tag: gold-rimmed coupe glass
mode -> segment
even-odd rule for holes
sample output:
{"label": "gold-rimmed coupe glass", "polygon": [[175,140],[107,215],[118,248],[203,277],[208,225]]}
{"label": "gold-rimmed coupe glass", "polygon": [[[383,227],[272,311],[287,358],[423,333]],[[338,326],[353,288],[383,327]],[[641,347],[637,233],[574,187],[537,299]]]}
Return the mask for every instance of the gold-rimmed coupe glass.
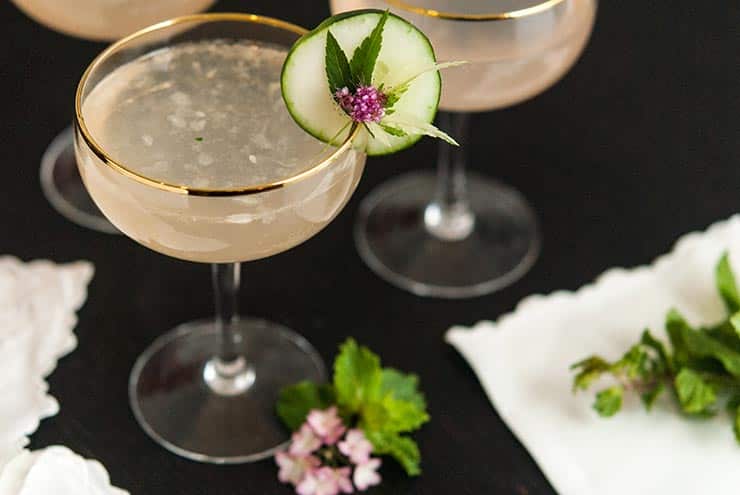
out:
{"label": "gold-rimmed coupe glass", "polygon": [[[200,12],[210,7],[216,0],[11,0],[20,10],[39,23],[61,33],[91,41],[110,42],[151,24],[177,16]],[[54,209],[71,221],[84,227],[106,233],[118,233],[117,229],[103,216],[86,191],[79,176],[74,156],[72,127],[68,127],[58,135],[46,149],[41,159],[40,178],[43,193]]]}
{"label": "gold-rimmed coupe glass", "polygon": [[[438,123],[461,143],[459,149],[440,144],[436,174],[418,172],[405,175],[381,185],[362,201],[354,238],[362,258],[377,274],[394,284],[419,295],[452,298],[479,296],[503,288],[520,278],[536,260],[540,247],[540,235],[536,215],[520,193],[507,185],[483,176],[466,172],[471,114],[511,106],[536,96],[554,84],[571,68],[585,47],[593,27],[598,0],[330,0],[332,11],[336,13],[363,8],[388,9],[412,22],[430,38],[440,61],[466,60],[470,64],[442,71],[443,88]],[[505,145],[491,136],[489,152]],[[496,156],[490,152],[482,156]]]}
{"label": "gold-rimmed coupe glass", "polygon": [[357,187],[366,157],[352,146],[356,131],[337,149],[318,142],[299,128],[290,117],[280,95],[280,68],[290,46],[305,32],[302,28],[274,19],[246,14],[202,14],[173,19],[143,30],[112,45],[94,60],[81,79],[76,98],[75,146],[80,173],[91,196],[105,216],[126,235],[154,251],[181,259],[212,264],[216,318],[182,324],[156,340],[136,362],[131,376],[129,394],[135,416],[151,438],[177,454],[199,461],[218,463],[250,462],[270,455],[288,439],[276,416],[274,408],[280,388],[301,380],[325,381],[327,376],[321,358],[304,338],[277,323],[239,316],[237,305],[241,262],[265,258],[287,250],[315,235],[339,213]]}

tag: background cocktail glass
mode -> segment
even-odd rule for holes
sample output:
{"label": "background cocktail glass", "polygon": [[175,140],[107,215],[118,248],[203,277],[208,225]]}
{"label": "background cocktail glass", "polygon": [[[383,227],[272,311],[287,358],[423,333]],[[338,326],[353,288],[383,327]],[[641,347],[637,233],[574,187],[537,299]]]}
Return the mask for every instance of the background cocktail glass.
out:
{"label": "background cocktail glass", "polygon": [[[389,9],[414,23],[430,37],[440,61],[465,60],[468,65],[443,71],[443,91],[439,124],[462,144],[458,149],[440,144],[437,175],[419,172],[402,176],[375,189],[362,203],[355,233],[358,249],[365,262],[379,275],[394,284],[419,295],[453,298],[470,297],[490,293],[514,282],[530,268],[539,253],[540,237],[536,216],[522,195],[510,187],[479,175],[466,173],[468,137],[471,113],[504,108],[534,97],[558,81],[573,65],[585,47],[595,19],[598,0],[331,0],[332,12],[369,8]],[[492,136],[491,150],[495,150],[498,144]]]}
{"label": "background cocktail glass", "polygon": [[[34,20],[58,32],[93,41],[113,41],[144,27],[169,18],[202,11],[211,6],[216,0],[10,0],[21,10]],[[68,127],[55,138],[42,156],[40,178],[43,192],[50,204],[60,213],[78,225],[108,233],[118,232],[100,212],[85,190],[78,173],[74,155],[72,127]]]}
{"label": "background cocktail glass", "polygon": [[[81,175],[90,194],[107,218],[127,236],[158,252],[181,259],[212,263],[217,319],[186,323],[156,340],[137,361],[130,379],[130,400],[137,419],[152,438],[175,453],[200,461],[220,463],[250,462],[271,455],[288,437],[274,410],[280,387],[302,380],[326,381],[325,368],[319,356],[304,338],[276,323],[237,316],[237,297],[241,262],[264,258],[287,250],[315,235],[340,212],[356,188],[365,164],[365,155],[352,147],[355,132],[338,148],[328,147],[305,134],[290,118],[280,96],[279,69],[288,48],[305,32],[302,28],[274,19],[245,14],[200,14],[163,22],[123,39],[99,55],[83,76],[77,92],[75,146]],[[261,43],[280,48],[282,56],[269,81],[261,72],[260,47],[249,45],[242,56],[221,60],[210,52],[193,60],[202,46],[217,54],[238,42]],[[167,165],[139,163],[159,140],[161,149],[170,151],[161,161],[197,163],[195,181],[176,184],[166,178]],[[267,183],[250,171],[255,163],[277,163],[275,153],[290,153],[293,146],[296,172]],[[236,161],[239,172],[230,179],[243,182],[224,185],[224,176],[242,151],[245,159]],[[214,154],[205,161],[203,150],[210,143]],[[262,150],[259,156],[241,148],[258,146]],[[133,112],[113,121],[111,116],[118,112]],[[272,95],[268,104],[262,93]],[[137,101],[148,102],[137,109]]]}

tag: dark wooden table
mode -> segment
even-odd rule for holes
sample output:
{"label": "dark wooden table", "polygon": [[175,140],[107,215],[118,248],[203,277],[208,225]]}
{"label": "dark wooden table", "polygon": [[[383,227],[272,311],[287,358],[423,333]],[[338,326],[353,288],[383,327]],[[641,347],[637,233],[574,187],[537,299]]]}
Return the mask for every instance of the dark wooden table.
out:
{"label": "dark wooden table", "polygon": [[[245,265],[242,305],[245,312],[283,323],[306,335],[328,361],[343,338],[351,335],[381,354],[387,364],[420,373],[434,420],[417,435],[424,456],[424,475],[411,481],[389,462],[383,470],[385,483],[372,494],[550,494],[554,492],[531,458],[494,411],[467,365],[441,338],[449,326],[499,317],[526,295],[580,287],[609,266],[643,264],[669,249],[677,236],[734,214],[740,205],[740,35],[740,3],[724,0],[713,2],[620,0],[602,2],[593,39],[580,62],[559,84],[538,98],[513,108],[475,117],[471,152],[475,168],[518,187],[536,207],[544,230],[544,250],[534,269],[519,283],[497,294],[465,301],[445,301],[417,298],[379,281],[359,260],[350,235],[359,200],[383,180],[404,171],[433,166],[436,146],[430,139],[403,154],[371,161],[353,202],[321,235],[288,253]],[[0,2],[0,113],[0,163],[4,169],[0,200],[0,253],[62,261],[85,259],[95,262],[96,274],[78,324],[79,348],[62,360],[50,379],[51,392],[62,403],[60,415],[44,421],[32,440],[33,449],[60,443],[106,464],[115,483],[138,495],[288,494],[291,490],[278,484],[273,462],[227,467],[197,464],[175,457],[154,444],[135,423],[127,403],[126,384],[135,357],[159,334],[181,322],[208,315],[212,310],[209,270],[205,266],[177,261],[151,252],[124,237],[99,234],[76,227],[55,213],[42,197],[38,181],[39,156],[56,133],[70,122],[73,90],[84,67],[104,46],[67,37],[33,23],[6,0]],[[326,1],[224,0],[214,10],[250,11],[313,26],[329,14]]]}

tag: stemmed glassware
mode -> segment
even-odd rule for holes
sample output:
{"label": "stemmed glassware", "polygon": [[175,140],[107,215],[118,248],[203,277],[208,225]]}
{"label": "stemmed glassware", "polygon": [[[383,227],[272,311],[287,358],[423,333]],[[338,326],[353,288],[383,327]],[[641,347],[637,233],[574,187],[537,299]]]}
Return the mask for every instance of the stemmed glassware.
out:
{"label": "stemmed glassware", "polygon": [[319,142],[299,128],[289,115],[280,94],[280,71],[289,47],[305,32],[302,28],[277,20],[248,14],[202,14],[173,19],[145,29],[118,42],[99,55],[82,77],[76,97],[75,145],[80,172],[89,193],[108,219],[127,236],[158,252],[181,259],[212,263],[217,318],[186,323],[156,340],[138,360],[132,372],[129,393],[134,414],[150,436],[171,451],[195,460],[218,463],[248,462],[269,456],[288,438],[273,410],[281,387],[302,380],[326,381],[325,368],[319,356],[304,338],[277,323],[239,316],[237,305],[241,262],[264,258],[287,250],[315,235],[340,212],[356,188],[365,164],[365,155],[353,147],[354,132],[336,149]]}
{"label": "stemmed glassware", "polygon": [[[452,298],[470,297],[489,293],[510,284],[522,276],[535,261],[540,249],[540,235],[536,217],[531,207],[518,191],[495,180],[466,172],[469,130],[472,113],[511,106],[533,97],[549,88],[569,70],[584,49],[592,29],[598,0],[356,0],[331,0],[332,12],[369,8],[389,9],[414,23],[430,37],[440,61],[462,60],[471,62],[464,66],[443,71],[443,92],[439,116],[440,126],[462,143],[459,149],[440,144],[437,174],[418,172],[402,176],[378,187],[363,201],[355,231],[355,239],[362,258],[375,272],[392,283],[419,295]],[[504,145],[491,136],[492,149]]]}
{"label": "stemmed glassware", "polygon": [[[151,24],[171,17],[193,13],[207,9],[216,0],[12,0],[15,5],[36,21],[56,31],[92,41],[112,41]],[[74,157],[72,128],[68,127],[53,140],[43,155],[40,172],[40,178],[43,192],[50,204],[60,213],[78,225],[108,233],[119,232],[102,215],[87,193],[80,179]]]}

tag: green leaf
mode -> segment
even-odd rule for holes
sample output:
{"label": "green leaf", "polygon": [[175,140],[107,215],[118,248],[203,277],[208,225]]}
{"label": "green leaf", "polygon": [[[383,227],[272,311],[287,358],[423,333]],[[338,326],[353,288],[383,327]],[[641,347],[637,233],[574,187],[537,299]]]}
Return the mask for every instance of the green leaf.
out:
{"label": "green leaf", "polygon": [[722,343],[703,332],[700,332],[687,327],[681,330],[686,349],[690,357],[697,358],[713,358],[720,362],[726,371],[735,377],[740,379],[740,352],[735,351]]}
{"label": "green leaf", "polygon": [[401,436],[395,433],[372,431],[365,431],[365,435],[373,445],[374,453],[390,455],[399,462],[409,476],[418,476],[421,472],[420,466],[421,456],[418,446],[414,440],[406,436]]}
{"label": "green leaf", "polygon": [[593,407],[602,417],[610,417],[617,413],[621,408],[622,404],[623,390],[622,386],[614,386],[600,391],[596,396],[596,400]]}
{"label": "green leaf", "polygon": [[340,352],[334,363],[334,386],[336,394],[337,402],[351,413],[358,413],[362,406],[378,396],[381,384],[382,376],[379,357],[366,348],[358,345],[355,340],[350,338],[340,346]]}
{"label": "green leaf", "polygon": [[573,385],[573,390],[584,390],[588,389],[590,385],[604,373],[610,370],[611,366],[609,363],[599,356],[592,356],[570,366],[572,370],[580,370],[574,378]]}
{"label": "green leaf", "polygon": [[634,380],[640,378],[645,378],[651,371],[649,356],[645,348],[639,344],[635,344],[627,351],[621,359],[612,365],[612,370],[616,373],[624,373],[630,379]]}
{"label": "green leaf", "polygon": [[737,408],[734,415],[732,419],[732,430],[735,434],[735,441],[740,443],[740,408]]}
{"label": "green leaf", "polygon": [[350,62],[351,72],[354,80],[357,85],[371,85],[376,62],[382,45],[382,35],[384,27],[389,15],[389,11],[387,9],[380,18],[377,24],[371,33],[361,43],[356,49]]}
{"label": "green leaf", "polygon": [[641,394],[641,399],[646,409],[650,411],[658,398],[663,392],[665,390],[665,386],[663,382],[658,382],[653,388]]}
{"label": "green leaf", "polygon": [[691,358],[686,344],[684,340],[684,335],[686,331],[690,330],[690,326],[676,309],[670,309],[666,318],[666,329],[674,352],[673,357],[674,367],[677,369],[689,364]]}
{"label": "green leaf", "polygon": [[384,132],[390,135],[398,137],[403,137],[408,136],[408,134],[402,130],[383,123],[382,122],[378,124]]}
{"label": "green leaf", "polygon": [[650,332],[649,329],[645,329],[641,337],[640,343],[645,346],[655,351],[662,369],[656,370],[658,372],[662,372],[673,369],[672,361],[663,343],[655,338]]}
{"label": "green leaf", "polygon": [[382,371],[381,383],[379,391],[381,397],[389,395],[396,399],[410,402],[419,406],[422,410],[426,409],[426,402],[423,394],[418,390],[419,380],[415,374],[406,374],[392,368],[384,368]]}
{"label": "green leaf", "polygon": [[679,401],[684,412],[691,414],[703,414],[711,412],[711,408],[716,404],[717,396],[714,387],[705,381],[700,374],[688,368],[684,368],[678,374],[675,379],[675,386]]}
{"label": "green leaf", "polygon": [[740,352],[740,328],[735,327],[740,323],[738,319],[739,312],[732,316],[731,318],[711,327],[703,328],[702,332],[724,344],[737,352]]}
{"label": "green leaf", "polygon": [[361,418],[361,428],[376,431],[381,431],[393,433],[400,433],[413,431],[418,429],[430,419],[424,408],[417,403],[396,399],[388,395],[382,401],[369,403],[364,405],[360,414]]}
{"label": "green leaf", "polygon": [[292,430],[298,429],[304,422],[311,409],[325,409],[331,406],[335,401],[335,394],[331,385],[318,385],[312,382],[304,381],[293,385],[285,387],[280,391],[276,408],[278,415],[286,426]]}
{"label": "green leaf", "polygon": [[735,336],[740,336],[740,312],[736,312],[730,317],[729,321],[732,328],[735,332]]}
{"label": "green leaf", "polygon": [[443,140],[452,145],[460,146],[455,140],[444,132],[432,125],[416,117],[409,115],[400,116],[397,114],[390,115],[386,114],[387,116],[383,119],[383,123],[401,130],[411,135],[425,135]]}
{"label": "green leaf", "polygon": [[352,74],[349,63],[345,54],[336,39],[330,31],[327,32],[325,55],[325,62],[327,78],[330,91],[333,95],[338,90],[347,87],[352,90]]}
{"label": "green leaf", "polygon": [[729,259],[729,254],[725,252],[718,263],[715,270],[716,282],[718,290],[727,308],[730,313],[737,313],[740,309],[740,295],[737,288],[733,271]]}

